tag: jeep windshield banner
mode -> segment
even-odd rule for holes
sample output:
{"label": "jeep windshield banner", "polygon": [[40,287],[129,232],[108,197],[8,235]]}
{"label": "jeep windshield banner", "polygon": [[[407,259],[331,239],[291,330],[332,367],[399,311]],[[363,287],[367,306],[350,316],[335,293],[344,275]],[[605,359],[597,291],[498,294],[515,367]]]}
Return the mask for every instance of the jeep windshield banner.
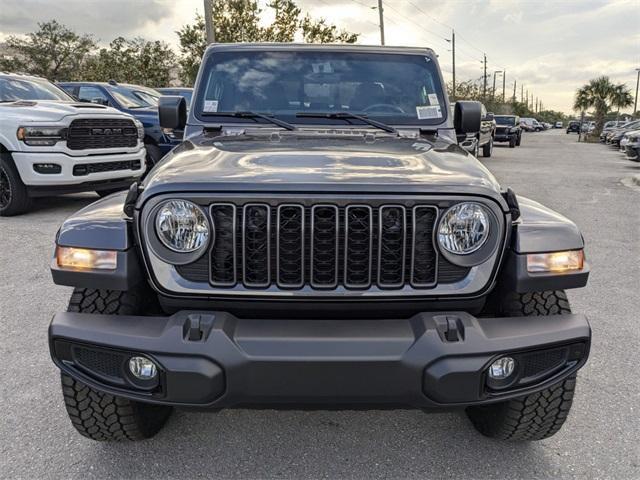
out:
{"label": "jeep windshield banner", "polygon": [[[203,70],[195,111],[197,117],[206,122],[211,121],[211,116],[216,116],[219,123],[226,113],[250,111],[273,115],[290,123],[354,123],[343,119],[302,118],[297,114],[347,112],[366,116],[389,124],[441,124],[446,118],[445,100],[437,66],[431,58],[422,55],[365,53],[330,51],[319,52],[281,51],[238,51],[216,53],[210,56]],[[259,119],[243,119],[229,116],[228,122],[263,122]]]}

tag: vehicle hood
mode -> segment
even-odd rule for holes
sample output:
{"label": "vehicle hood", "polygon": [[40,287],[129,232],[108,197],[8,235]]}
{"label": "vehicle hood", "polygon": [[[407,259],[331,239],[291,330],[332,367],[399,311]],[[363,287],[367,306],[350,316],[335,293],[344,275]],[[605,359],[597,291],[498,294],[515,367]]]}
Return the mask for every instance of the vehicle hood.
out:
{"label": "vehicle hood", "polygon": [[372,136],[340,135],[331,136],[275,134],[271,137],[232,136],[208,139],[200,137],[184,142],[165,157],[151,172],[143,185],[145,198],[160,193],[181,191],[292,192],[364,192],[401,194],[410,193],[455,193],[483,195],[501,199],[499,184],[489,171],[477,160],[457,145],[443,140],[431,142],[415,138],[401,138],[389,135]]}
{"label": "vehicle hood", "polygon": [[39,122],[54,122],[59,121],[68,116],[77,115],[89,115],[93,116],[110,115],[115,115],[122,116],[123,113],[113,108],[94,104],[79,102],[43,101],[16,101],[18,102],[0,103],[0,116],[7,120],[18,119],[24,124],[36,124]]}

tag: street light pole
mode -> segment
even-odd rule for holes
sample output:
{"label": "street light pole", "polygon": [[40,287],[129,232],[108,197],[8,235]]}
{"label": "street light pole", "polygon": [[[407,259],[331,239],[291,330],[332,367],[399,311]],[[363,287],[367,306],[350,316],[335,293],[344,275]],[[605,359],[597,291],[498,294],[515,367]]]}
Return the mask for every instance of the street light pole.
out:
{"label": "street light pole", "polygon": [[505,94],[506,76],[506,71],[505,69],[502,73],[503,78],[502,95],[502,101],[504,104],[506,99]]}
{"label": "street light pole", "polygon": [[504,73],[501,71],[494,71],[493,76],[493,85],[492,96],[492,100],[496,101],[495,100],[496,84],[496,75],[499,74]]}
{"label": "street light pole", "polygon": [[381,45],[385,45],[384,25],[383,6],[382,0],[378,0],[379,23]]}
{"label": "street light pole", "polygon": [[637,77],[636,92],[635,96],[634,109],[634,115],[637,111],[638,99],[639,88],[640,82],[640,68],[637,68],[636,71],[638,72]]}
{"label": "street light pole", "polygon": [[452,47],[452,94],[454,101],[455,99],[456,85],[456,76],[455,53],[455,32],[452,28],[452,37],[451,41]]}

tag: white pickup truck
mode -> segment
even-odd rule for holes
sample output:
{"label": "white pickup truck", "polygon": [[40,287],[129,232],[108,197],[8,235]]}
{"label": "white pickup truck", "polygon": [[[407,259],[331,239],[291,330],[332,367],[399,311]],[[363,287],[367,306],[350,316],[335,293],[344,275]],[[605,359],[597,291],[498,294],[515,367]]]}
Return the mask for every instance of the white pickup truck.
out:
{"label": "white pickup truck", "polygon": [[22,75],[0,73],[0,216],[18,215],[28,210],[33,197],[94,190],[101,196],[127,187],[145,172],[144,130],[142,124],[131,116],[106,106],[78,102],[55,85],[42,78]]}

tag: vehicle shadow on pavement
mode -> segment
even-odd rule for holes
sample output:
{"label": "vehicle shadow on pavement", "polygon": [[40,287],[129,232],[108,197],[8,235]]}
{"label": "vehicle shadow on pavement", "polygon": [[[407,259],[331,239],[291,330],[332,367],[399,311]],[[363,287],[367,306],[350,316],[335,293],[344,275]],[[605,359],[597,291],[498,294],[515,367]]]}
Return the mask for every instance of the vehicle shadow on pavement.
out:
{"label": "vehicle shadow on pavement", "polygon": [[462,477],[485,478],[491,477],[514,478],[531,477],[536,472],[550,472],[542,444],[510,443],[491,440],[477,434],[462,413],[426,414],[418,410],[372,411],[285,411],[263,410],[224,410],[217,413],[176,412],[164,430],[153,440],[132,444],[104,444],[86,443],[82,456],[95,474],[117,472],[120,477],[174,477],[189,478],[200,476],[215,478],[418,478]]}
{"label": "vehicle shadow on pavement", "polygon": [[46,213],[55,211],[66,210],[72,213],[96,201],[100,198],[97,194],[89,193],[84,194],[65,195],[52,197],[38,197],[33,200],[32,207],[26,215],[38,213]]}

